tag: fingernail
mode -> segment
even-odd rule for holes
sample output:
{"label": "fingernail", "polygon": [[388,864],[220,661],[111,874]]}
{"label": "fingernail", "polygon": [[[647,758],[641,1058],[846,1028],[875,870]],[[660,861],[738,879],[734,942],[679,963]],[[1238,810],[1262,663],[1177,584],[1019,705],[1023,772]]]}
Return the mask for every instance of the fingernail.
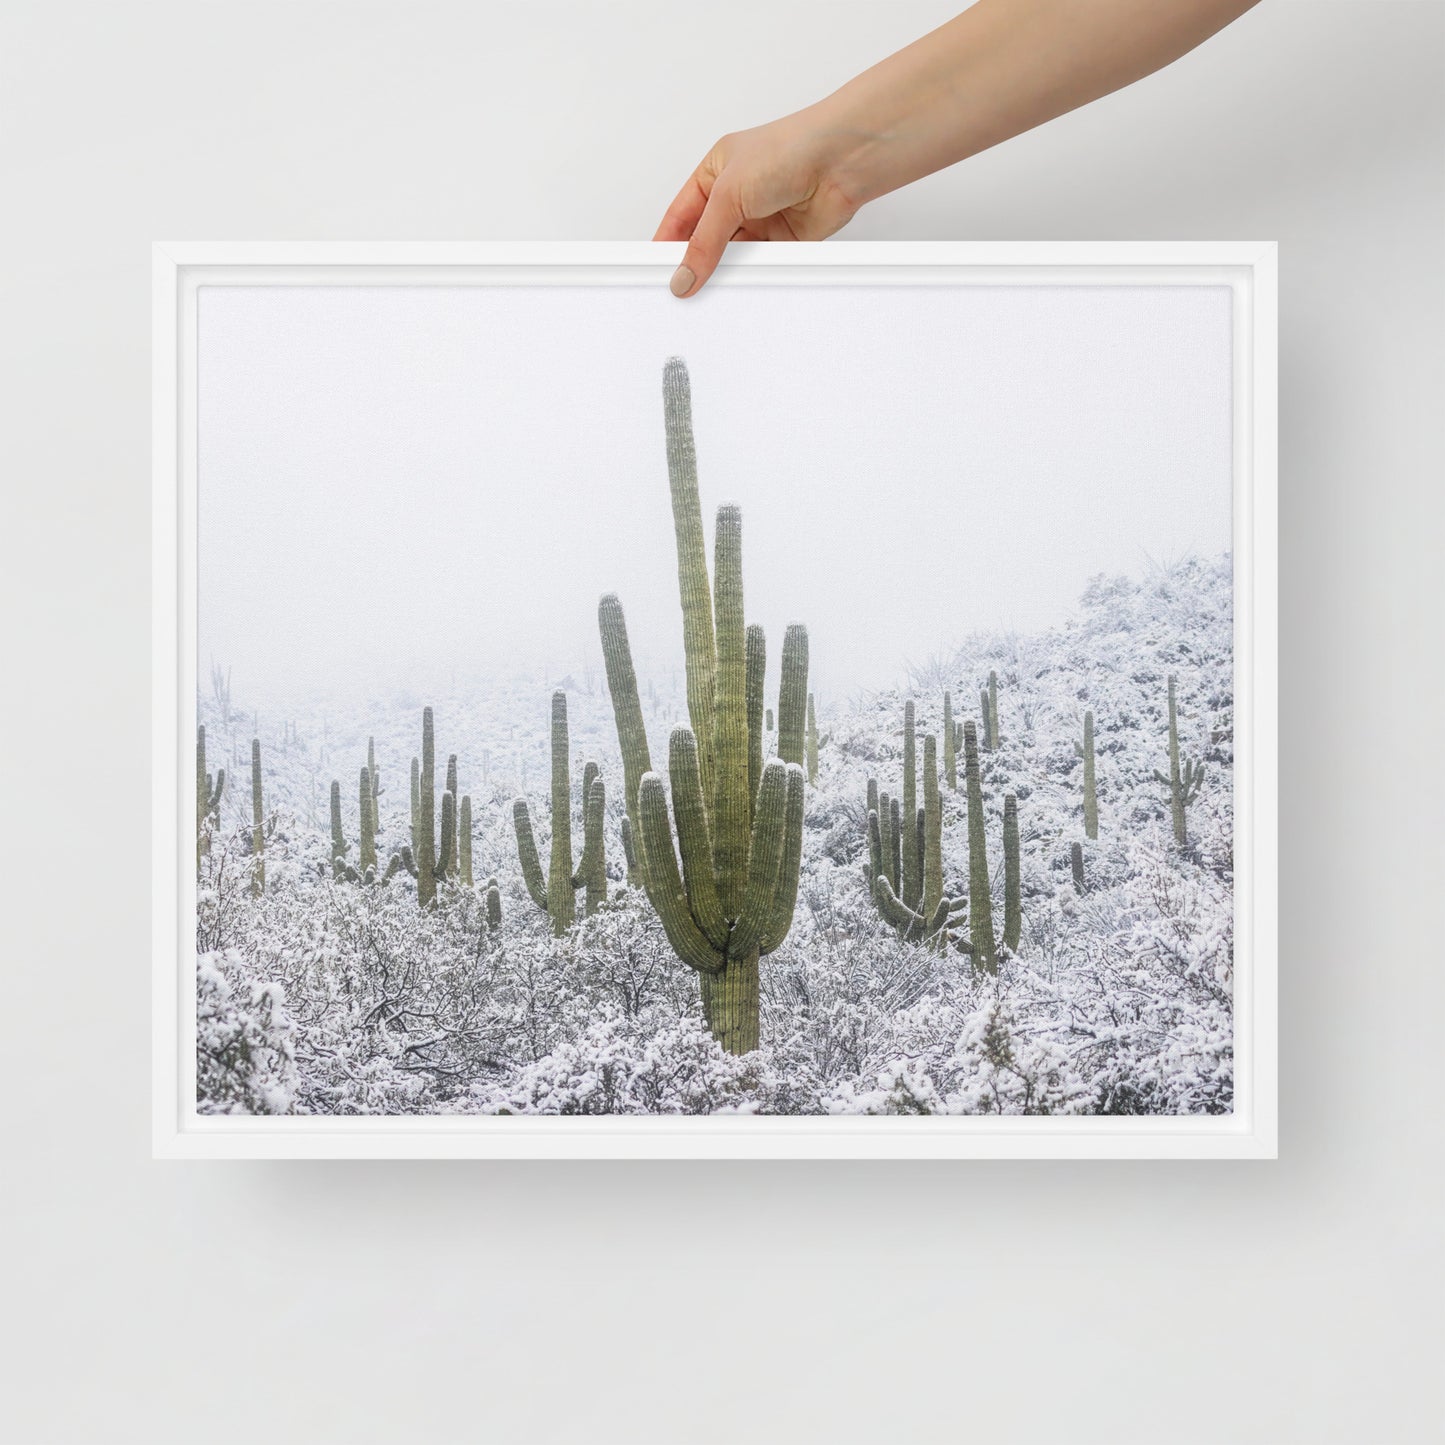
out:
{"label": "fingernail", "polygon": [[696,280],[694,272],[687,265],[680,265],[673,274],[669,284],[671,293],[676,297],[685,297],[691,290]]}

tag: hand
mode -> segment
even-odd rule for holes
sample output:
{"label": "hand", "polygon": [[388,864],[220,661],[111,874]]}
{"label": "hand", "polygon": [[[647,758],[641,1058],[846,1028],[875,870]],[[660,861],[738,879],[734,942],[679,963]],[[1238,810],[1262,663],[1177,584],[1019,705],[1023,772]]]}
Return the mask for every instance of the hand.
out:
{"label": "hand", "polygon": [[710,278],[730,240],[820,240],[843,228],[862,203],[845,195],[836,170],[843,148],[840,138],[804,111],[771,123],[724,137],[715,144],[670,205],[653,239],[660,241],[688,240],[687,251],[669,286],[676,297],[693,295]]}

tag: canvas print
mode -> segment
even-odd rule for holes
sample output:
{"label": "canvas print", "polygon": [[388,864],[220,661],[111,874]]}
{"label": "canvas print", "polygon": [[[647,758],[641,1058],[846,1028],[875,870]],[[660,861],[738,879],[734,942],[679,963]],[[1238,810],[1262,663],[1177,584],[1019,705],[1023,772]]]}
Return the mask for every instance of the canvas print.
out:
{"label": "canvas print", "polygon": [[695,305],[637,286],[224,286],[201,289],[198,326],[195,894],[197,1110],[230,1115],[1207,1115],[1233,1110],[1233,647],[1231,317],[1229,289],[1210,285],[721,287]]}

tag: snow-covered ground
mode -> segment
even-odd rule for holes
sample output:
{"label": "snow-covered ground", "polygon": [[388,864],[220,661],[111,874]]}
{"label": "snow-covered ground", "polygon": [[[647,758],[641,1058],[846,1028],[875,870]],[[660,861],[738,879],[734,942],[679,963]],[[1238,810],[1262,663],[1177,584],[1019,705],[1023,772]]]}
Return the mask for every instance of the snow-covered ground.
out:
{"label": "snow-covered ground", "polygon": [[[981,635],[896,688],[819,709],[820,777],[809,793],[799,900],[787,943],[762,961],[762,1048],[740,1059],[722,1053],[702,1021],[696,976],[673,955],[645,898],[626,887],[620,839],[621,771],[614,721],[599,672],[495,678],[452,696],[388,698],[260,719],[267,828],[265,896],[250,893],[250,742],[258,723],[241,698],[200,697],[210,767],[228,770],[218,829],[202,871],[197,911],[199,1107],[216,1112],[380,1113],[850,1112],[1219,1113],[1232,1108],[1232,632],[1230,558],[1185,560],[1141,579],[1096,578],[1068,626],[1035,635]],[[903,702],[916,701],[919,736],[940,731],[945,687],[960,718],[974,717],[990,669],[999,675],[1000,748],[981,757],[996,928],[1003,917],[1002,797],[1018,797],[1023,913],[1021,945],[994,976],[975,972],[967,956],[903,942],[876,914],[864,880],[866,782],[900,788]],[[437,908],[423,912],[406,874],[382,888],[332,881],[329,784],[339,780],[351,860],[357,855],[359,774],[373,738],[382,781],[380,856],[409,840],[409,773],[426,704],[435,710],[438,788],[450,753],[472,804],[474,877],[500,879],[504,924],[488,931],[480,894],[445,888]],[[580,855],[582,762],[595,758],[608,785],[607,854],[613,903],[558,940],[521,885],[510,803],[527,795],[547,856],[551,689],[569,692],[574,856]],[[1177,848],[1157,768],[1168,773],[1166,675],[1177,676],[1181,751],[1205,763],[1205,784],[1188,812],[1189,846]],[[668,731],[686,718],[680,669],[639,669],[654,763],[666,759]],[[968,853],[960,759],[958,793],[944,789],[945,892],[967,896]],[[1079,741],[1086,707],[1095,713],[1099,839],[1084,839]],[[1083,843],[1086,891],[1074,889],[1069,850]]]}

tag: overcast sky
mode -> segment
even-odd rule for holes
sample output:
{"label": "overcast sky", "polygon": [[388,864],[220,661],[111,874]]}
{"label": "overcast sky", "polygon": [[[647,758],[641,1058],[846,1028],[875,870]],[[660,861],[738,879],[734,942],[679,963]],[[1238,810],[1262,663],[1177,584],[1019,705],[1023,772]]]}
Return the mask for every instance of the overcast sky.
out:
{"label": "overcast sky", "polygon": [[766,626],[773,664],[787,621],[809,623],[816,685],[824,697],[896,680],[904,661],[921,661],[979,628],[1034,629],[1066,618],[1089,576],[1230,546],[1230,297],[1227,288],[718,288],[680,304],[658,286],[597,288],[204,288],[200,308],[200,666],[204,677],[213,658],[233,667],[238,701],[445,683],[451,675],[547,665],[554,677],[599,660],[595,604],[605,590],[622,596],[636,653],[657,665],[681,653],[681,626],[662,427],[661,370],[668,354],[690,365],[705,528],[723,500],[743,506],[746,612]]}

